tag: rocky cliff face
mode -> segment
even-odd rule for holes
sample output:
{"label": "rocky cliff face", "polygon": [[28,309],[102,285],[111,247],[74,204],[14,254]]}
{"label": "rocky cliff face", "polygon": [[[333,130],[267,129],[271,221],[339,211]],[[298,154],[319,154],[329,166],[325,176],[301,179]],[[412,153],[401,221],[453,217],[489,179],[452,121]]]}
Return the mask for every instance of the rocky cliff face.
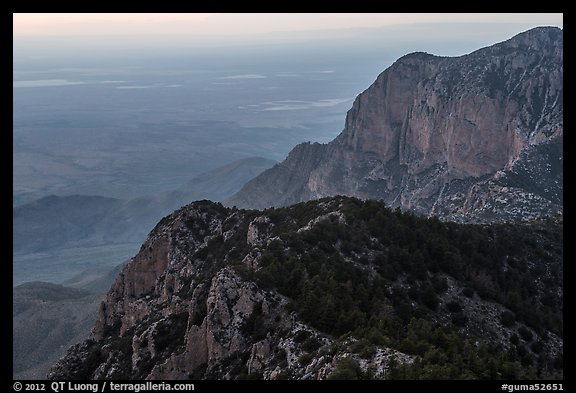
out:
{"label": "rocky cliff face", "polygon": [[300,201],[340,194],[372,199],[381,199],[391,206],[398,206],[425,215],[436,215],[449,220],[483,222],[528,219],[543,215],[553,215],[562,213],[563,75],[563,33],[561,29],[544,27],[530,30],[501,43],[455,58],[434,56],[426,53],[413,53],[399,59],[379,76],[369,88],[357,97],[347,116],[344,131],[328,145],[304,144],[296,147],[284,162],[261,174],[225,203],[239,207],[262,208],[287,205]]}
{"label": "rocky cliff face", "polygon": [[[392,367],[409,366],[423,356],[402,332],[428,328],[425,322],[413,323],[413,317],[425,318],[432,324],[451,326],[456,314],[449,304],[457,303],[460,332],[482,342],[491,343],[502,350],[514,350],[510,340],[518,328],[526,330],[531,340],[547,343],[536,350],[546,366],[561,354],[562,340],[552,318],[546,327],[526,325],[534,313],[554,316],[561,299],[559,268],[561,262],[558,229],[527,227],[519,233],[543,252],[537,256],[526,254],[526,247],[515,248],[509,245],[511,233],[479,234],[485,252],[508,250],[499,257],[509,262],[494,270],[482,261],[461,270],[472,276],[458,276],[455,266],[471,256],[478,258],[471,243],[463,243],[462,250],[448,250],[447,240],[419,241],[409,248],[398,236],[410,227],[410,233],[443,233],[448,236],[466,239],[468,234],[449,235],[447,225],[432,230],[426,226],[444,225],[433,221],[416,222],[414,217],[349,198],[333,198],[266,212],[229,209],[211,202],[197,202],[182,208],[160,221],[138,253],[119,275],[103,301],[90,339],[73,347],[51,370],[49,379],[231,379],[248,378],[271,379],[324,379],[332,377],[359,377],[386,378]],[[519,316],[504,326],[499,317],[510,306],[494,293],[504,294],[495,274],[505,266],[509,276],[522,266],[523,272],[539,271],[536,285],[531,280],[531,299],[510,300],[513,308],[525,300],[530,302],[529,310],[516,311]],[[400,246],[426,256],[428,251],[445,257],[420,257],[421,262],[445,263],[426,273],[427,267],[399,262],[402,258],[417,259],[397,253]],[[492,293],[459,300],[467,279]],[[420,297],[432,289],[435,285],[430,306],[418,306]],[[436,337],[428,329],[413,336]],[[523,349],[530,362],[538,355]],[[539,306],[544,296],[553,306]],[[517,345],[528,345],[530,341],[522,339]],[[402,221],[402,227],[386,227]],[[406,292],[416,297],[408,302]],[[475,346],[462,341],[465,349]],[[513,282],[525,282],[516,277]]]}
{"label": "rocky cliff face", "polygon": [[[333,338],[304,323],[290,307],[288,299],[274,291],[264,289],[242,276],[236,269],[256,271],[264,248],[273,240],[270,219],[247,212],[231,212],[221,206],[206,202],[198,202],[181,209],[159,223],[137,254],[121,273],[103,301],[90,340],[74,346],[49,374],[50,379],[99,379],[122,378],[151,379],[235,379],[249,376],[267,379],[325,379],[333,372],[341,359],[358,357],[348,349],[356,340],[350,337],[344,345],[335,346]],[[392,359],[398,364],[412,362],[414,357],[389,348],[379,348],[372,356],[362,361],[364,369],[371,367],[379,377],[383,375]],[[317,350],[314,357],[309,355],[311,345]]]}

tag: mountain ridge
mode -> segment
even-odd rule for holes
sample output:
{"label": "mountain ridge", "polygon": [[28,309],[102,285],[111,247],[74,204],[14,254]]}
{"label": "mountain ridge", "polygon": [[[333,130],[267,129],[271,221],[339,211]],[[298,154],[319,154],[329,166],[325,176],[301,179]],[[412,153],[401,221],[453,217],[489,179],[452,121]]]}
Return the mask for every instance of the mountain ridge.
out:
{"label": "mountain ridge", "polygon": [[466,378],[558,378],[562,371],[562,218],[511,225],[477,225],[448,223],[390,209],[380,202],[344,197],[333,197],[265,211],[231,209],[208,201],[195,202],[160,220],[136,256],[123,269],[100,306],[99,315],[89,339],[71,348],[49,373],[49,379],[244,379],[330,379],[347,375],[356,378]]}
{"label": "mountain ridge", "polygon": [[82,195],[57,196],[53,195],[13,208],[14,238],[13,247],[16,252],[36,252],[61,247],[138,242],[143,242],[149,231],[161,217],[194,200],[209,199],[218,201],[233,193],[248,180],[276,162],[260,157],[249,157],[231,163],[199,175],[177,189],[149,196],[139,197],[127,200],[100,196]]}
{"label": "mountain ridge", "polygon": [[[457,57],[441,57],[419,52],[403,56],[381,73],[373,84],[357,97],[347,115],[344,130],[329,144],[301,144],[292,151],[284,161],[250,181],[236,194],[225,200],[225,205],[260,209],[334,195],[347,195],[370,199],[381,199],[392,206],[462,222],[482,222],[528,220],[543,215],[562,214],[562,205],[557,198],[507,183],[508,176],[517,166],[530,167],[526,152],[531,150],[533,159],[543,158],[538,149],[548,150],[547,144],[559,144],[558,154],[542,164],[553,168],[542,177],[525,170],[527,181],[539,183],[537,188],[553,190],[555,196],[561,193],[563,174],[561,162],[563,141],[563,78],[562,29],[542,27],[521,33],[506,41]],[[516,209],[506,209],[507,200],[515,200]]]}

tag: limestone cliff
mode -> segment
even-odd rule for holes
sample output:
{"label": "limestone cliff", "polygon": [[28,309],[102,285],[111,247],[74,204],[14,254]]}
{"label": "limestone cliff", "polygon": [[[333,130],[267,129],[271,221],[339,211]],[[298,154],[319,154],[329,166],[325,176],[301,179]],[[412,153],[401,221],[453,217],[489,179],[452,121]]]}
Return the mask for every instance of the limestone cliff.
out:
{"label": "limestone cliff", "polygon": [[248,208],[262,208],[287,205],[300,201],[340,194],[369,199],[381,199],[393,207],[398,206],[425,215],[435,215],[450,220],[483,222],[530,219],[538,216],[562,214],[563,80],[563,31],[557,28],[542,27],[530,30],[501,43],[458,57],[439,57],[424,53],[412,53],[399,59],[379,76],[369,88],[357,97],[347,116],[344,131],[328,145],[306,144],[297,146],[282,163],[262,173],[227,201],[227,205]]}

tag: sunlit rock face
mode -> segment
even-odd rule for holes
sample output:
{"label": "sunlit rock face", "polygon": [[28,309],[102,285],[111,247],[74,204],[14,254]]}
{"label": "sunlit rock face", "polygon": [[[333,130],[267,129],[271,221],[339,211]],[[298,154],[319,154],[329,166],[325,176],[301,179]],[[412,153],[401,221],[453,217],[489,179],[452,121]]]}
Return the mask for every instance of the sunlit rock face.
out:
{"label": "sunlit rock face", "polygon": [[486,222],[530,219],[544,215],[562,214],[563,86],[563,31],[557,28],[536,28],[520,34],[506,41],[460,57],[439,57],[424,53],[412,53],[399,59],[379,76],[371,86],[357,97],[347,116],[344,131],[329,144],[303,144],[296,147],[282,163],[258,176],[227,201],[228,205],[255,208],[287,205],[301,201],[339,194],[369,199],[381,199],[390,205],[412,210],[417,213],[463,222]]}

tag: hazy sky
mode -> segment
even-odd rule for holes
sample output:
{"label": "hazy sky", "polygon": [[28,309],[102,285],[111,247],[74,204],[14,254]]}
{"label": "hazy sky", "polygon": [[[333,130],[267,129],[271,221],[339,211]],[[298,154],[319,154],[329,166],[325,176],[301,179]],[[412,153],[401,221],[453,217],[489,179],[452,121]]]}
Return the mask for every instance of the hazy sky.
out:
{"label": "hazy sky", "polygon": [[131,13],[115,14],[87,13],[83,14],[73,13],[62,14],[52,13],[37,14],[33,13],[13,14],[13,37],[48,36],[103,36],[126,35],[172,35],[219,36],[261,34],[274,32],[305,31],[352,28],[365,28],[418,23],[521,23],[525,24],[563,26],[563,14],[491,14],[453,13],[449,14],[435,13],[397,13],[391,14],[373,13],[369,14],[361,13],[348,14],[344,13],[289,13],[269,14],[231,13],[209,14],[174,13]]}

